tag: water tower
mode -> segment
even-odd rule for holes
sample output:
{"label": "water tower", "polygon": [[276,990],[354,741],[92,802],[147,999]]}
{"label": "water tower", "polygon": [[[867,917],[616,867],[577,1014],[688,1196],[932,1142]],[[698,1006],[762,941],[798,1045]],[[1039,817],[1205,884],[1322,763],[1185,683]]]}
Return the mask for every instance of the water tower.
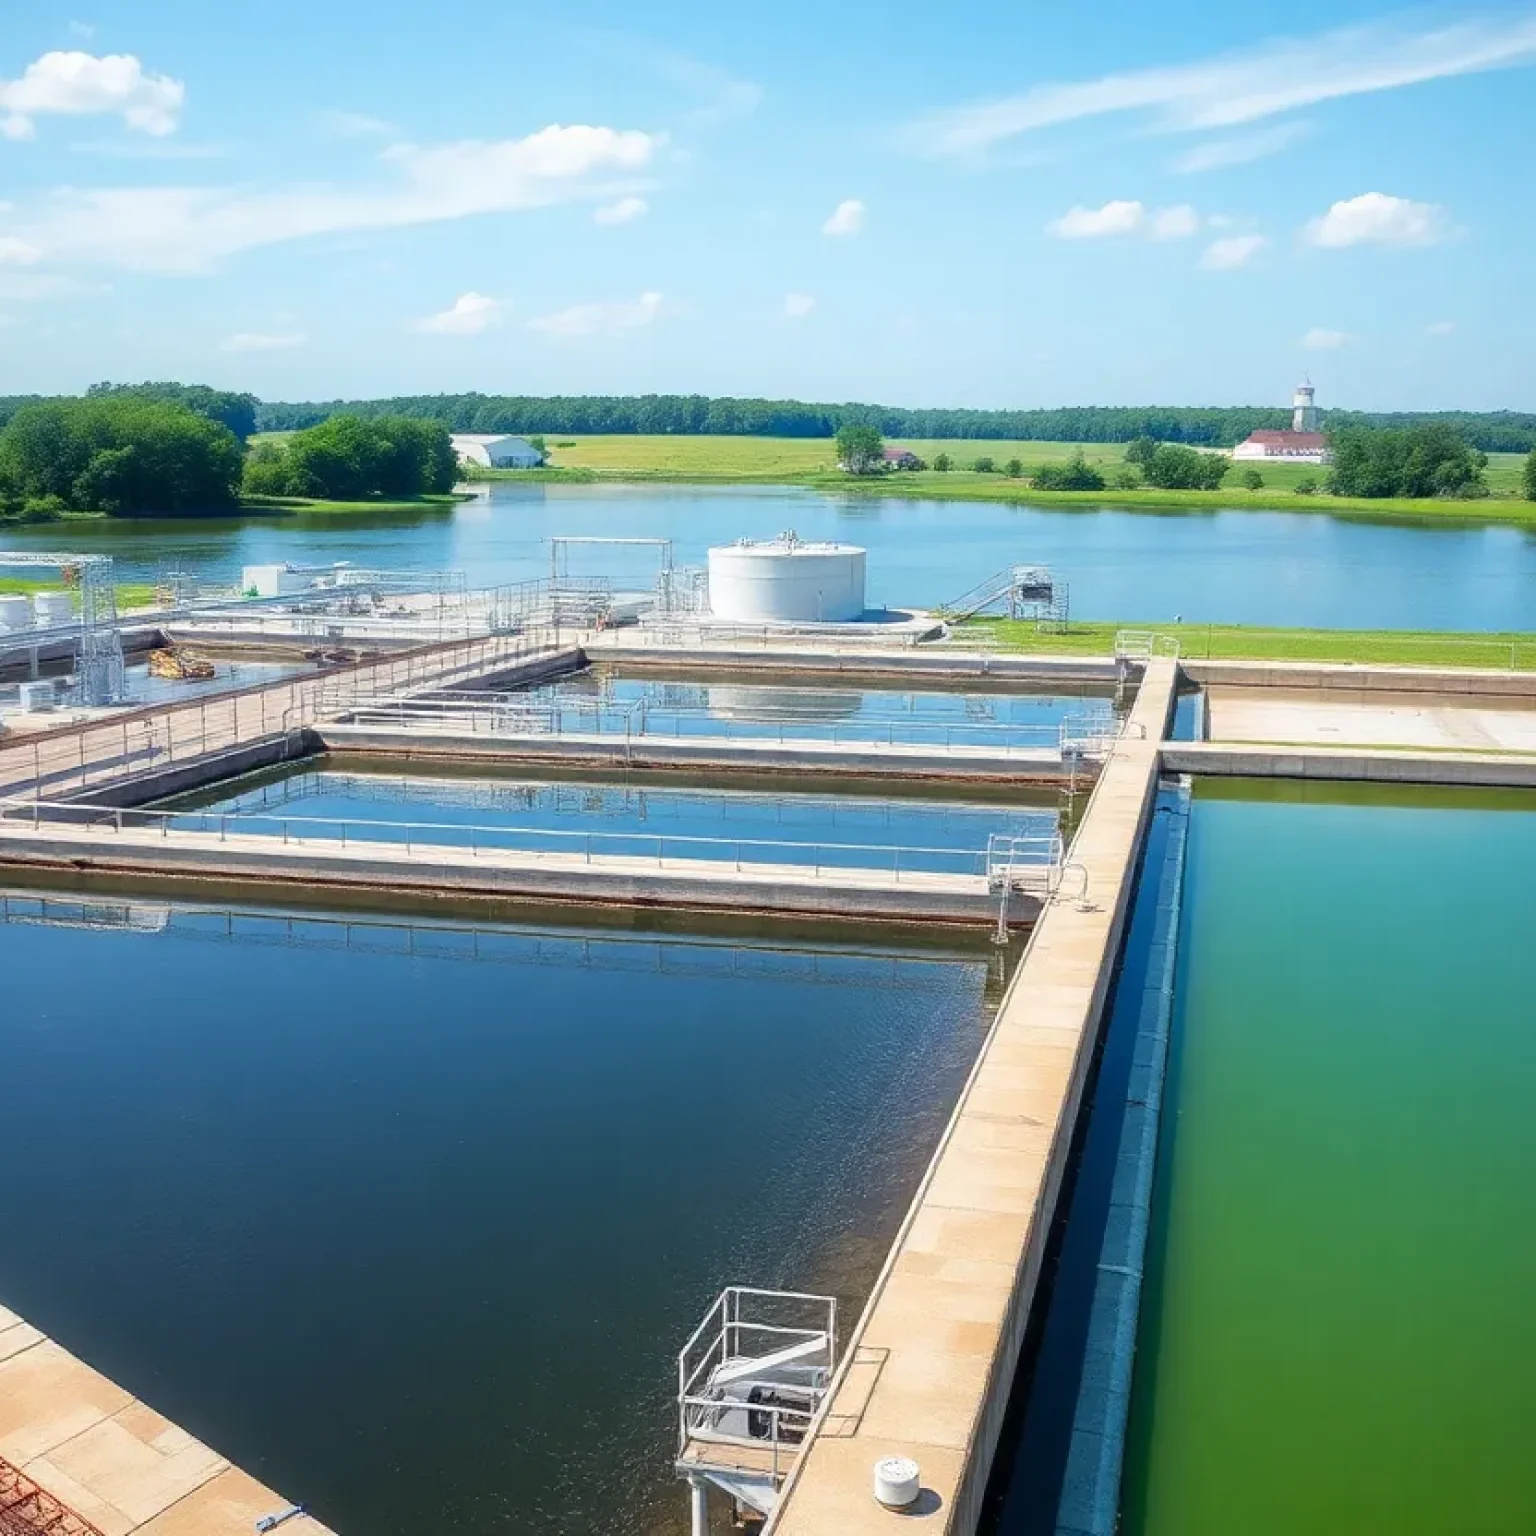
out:
{"label": "water tower", "polygon": [[1314,401],[1315,391],[1309,380],[1305,380],[1296,388],[1293,399],[1293,416],[1292,431],[1314,433],[1318,431],[1318,413]]}

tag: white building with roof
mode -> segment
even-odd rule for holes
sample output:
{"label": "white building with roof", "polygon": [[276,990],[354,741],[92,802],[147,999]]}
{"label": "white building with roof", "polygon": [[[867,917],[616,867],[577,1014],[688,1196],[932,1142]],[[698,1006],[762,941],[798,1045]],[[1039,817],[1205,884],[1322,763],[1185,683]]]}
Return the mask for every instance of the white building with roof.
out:
{"label": "white building with roof", "polygon": [[1323,465],[1331,462],[1332,456],[1326,436],[1319,429],[1320,419],[1315,403],[1315,391],[1309,380],[1304,380],[1294,392],[1292,428],[1285,430],[1263,429],[1254,432],[1233,450],[1232,459],[1242,462],[1264,461]]}
{"label": "white building with roof", "polygon": [[500,434],[451,434],[451,443],[461,463],[473,463],[487,468],[508,469],[523,469],[536,468],[544,462],[544,455],[524,437]]}

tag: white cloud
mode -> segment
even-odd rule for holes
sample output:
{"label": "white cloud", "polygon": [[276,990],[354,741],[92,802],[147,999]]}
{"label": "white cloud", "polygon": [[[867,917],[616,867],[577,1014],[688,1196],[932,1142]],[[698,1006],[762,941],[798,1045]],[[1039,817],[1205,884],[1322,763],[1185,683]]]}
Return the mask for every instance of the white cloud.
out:
{"label": "white cloud", "polygon": [[647,213],[649,205],[644,199],[636,196],[626,196],[612,203],[599,206],[593,213],[594,222],[600,225],[620,225],[639,219]]}
{"label": "white cloud", "polygon": [[1199,265],[1203,270],[1220,271],[1235,270],[1249,265],[1270,244],[1266,236],[1249,234],[1219,238],[1207,246],[1200,259]]}
{"label": "white cloud", "polygon": [[138,270],[189,272],[210,270],[222,259],[245,250],[309,237],[418,225],[619,193],[649,163],[663,139],[643,132],[602,127],[552,125],[518,140],[468,141],[437,146],[396,145],[379,156],[389,178],[364,187],[290,186],[271,191],[177,186],[61,191],[39,206],[32,219],[20,218],[18,232],[50,259],[99,262]]}
{"label": "white cloud", "polygon": [[1320,248],[1339,249],[1365,244],[1381,244],[1393,246],[1416,246],[1436,243],[1448,233],[1448,226],[1444,210],[1434,205],[1374,192],[1335,202],[1324,215],[1309,222],[1304,231],[1304,238],[1311,244]]}
{"label": "white cloud", "polygon": [[1159,211],[1152,218],[1149,233],[1152,238],[1158,240],[1172,240],[1190,238],[1199,232],[1200,220],[1196,211],[1191,205],[1183,204]]}
{"label": "white cloud", "polygon": [[1250,163],[1282,152],[1310,135],[1314,129],[1308,121],[1294,121],[1250,134],[1205,142],[1181,154],[1172,161],[1169,169],[1180,174],[1202,173]]}
{"label": "white cloud", "polygon": [[220,342],[221,350],[234,353],[285,350],[301,346],[308,338],[302,333],[290,332],[286,333],[237,333]]}
{"label": "white cloud", "polygon": [[976,155],[1009,138],[1069,122],[1132,111],[1152,112],[1156,127],[1173,132],[1209,130],[1255,122],[1324,101],[1393,89],[1436,79],[1525,64],[1536,58],[1536,15],[1525,12],[1426,28],[1409,16],[1297,38],[1273,40],[1254,48],[1221,54],[1189,64],[1112,74],[1085,81],[1044,84],[1008,98],[970,103],[930,115],[912,126],[907,136],[917,151],[935,156]]}
{"label": "white cloud", "polygon": [[642,293],[637,301],[601,301],[577,305],[551,314],[531,319],[527,323],[529,329],[556,337],[570,338],[609,334],[649,326],[663,311],[665,299],[658,291]]}
{"label": "white cloud", "polygon": [[94,56],[80,51],[53,51],[32,62],[18,79],[0,82],[0,134],[13,139],[33,137],[36,117],[47,115],[121,115],[129,127],[158,137],[174,132],[185,95],[185,84],[169,77],[146,72],[138,59],[128,55]]}
{"label": "white cloud", "polygon": [[1146,211],[1142,202],[1129,200],[1109,201],[1097,210],[1075,205],[1068,213],[1046,225],[1047,233],[1061,239],[1075,240],[1121,236],[1140,232],[1145,222]]}
{"label": "white cloud", "polygon": [[810,295],[792,292],[786,295],[783,308],[785,315],[792,318],[801,318],[809,314],[815,307],[815,299]]}
{"label": "white cloud", "polygon": [[399,130],[389,121],[370,115],[339,109],[332,109],[321,113],[323,122],[330,131],[343,137],[387,137],[397,135]]}
{"label": "white cloud", "polygon": [[0,265],[27,265],[35,262],[42,254],[37,248],[15,237],[0,236]]}
{"label": "white cloud", "polygon": [[1426,333],[1431,336],[1442,337],[1455,333],[1458,328],[1457,323],[1453,321],[1444,320],[1432,323],[1426,327]]}
{"label": "white cloud", "polygon": [[838,237],[855,235],[863,229],[866,221],[866,205],[859,199],[847,199],[840,203],[822,226],[822,234]]}
{"label": "white cloud", "polygon": [[1351,334],[1337,330],[1321,328],[1312,328],[1302,337],[1301,346],[1313,350],[1331,350],[1340,348],[1355,340]]}
{"label": "white cloud", "polygon": [[412,328],[421,332],[435,334],[472,335],[479,334],[500,323],[504,315],[504,307],[500,301],[472,290],[459,296],[448,309],[415,322]]}

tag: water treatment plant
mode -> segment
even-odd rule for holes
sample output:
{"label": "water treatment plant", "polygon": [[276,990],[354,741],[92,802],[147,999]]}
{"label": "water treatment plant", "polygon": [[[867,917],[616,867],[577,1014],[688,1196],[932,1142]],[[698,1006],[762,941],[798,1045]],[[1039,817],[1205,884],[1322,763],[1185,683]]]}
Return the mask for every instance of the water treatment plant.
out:
{"label": "water treatment plant", "polygon": [[0,563],[62,573],[58,587],[0,604],[0,1044],[8,1088],[0,1180],[0,1269],[0,1530],[105,1536],[418,1531],[878,1536],[916,1525],[956,1536],[1261,1536],[1536,1529],[1523,1452],[1529,1308],[1529,871],[1536,856],[1536,675],[1514,672],[1197,661],[1158,631],[1125,631],[1103,658],[998,649],[970,619],[1003,613],[1046,634],[1068,622],[1067,573],[1038,561],[972,571],[944,604],[877,601],[864,545],[790,534],[714,545],[690,567],[666,537],[551,535],[541,573],[483,586],[456,567],[255,560],[223,575],[168,562],[142,607],[117,601],[110,558],[51,549],[0,553]]}

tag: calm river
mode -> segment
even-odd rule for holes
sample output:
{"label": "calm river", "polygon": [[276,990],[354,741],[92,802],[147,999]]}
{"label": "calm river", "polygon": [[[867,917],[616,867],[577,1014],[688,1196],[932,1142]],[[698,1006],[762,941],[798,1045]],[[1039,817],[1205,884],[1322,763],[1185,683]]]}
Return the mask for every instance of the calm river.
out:
{"label": "calm river", "polygon": [[[793,529],[803,537],[851,540],[869,548],[869,597],[873,604],[930,606],[951,600],[1010,563],[1047,563],[1070,582],[1073,614],[1081,618],[1203,621],[1310,627],[1492,630],[1536,630],[1536,534],[1515,527],[1368,521],[1324,515],[1239,510],[1210,512],[1049,509],[999,503],[842,497],[784,487],[500,484],[450,511],[402,514],[146,521],[12,531],[5,538],[11,546],[37,548],[67,543],[116,555],[122,579],[148,579],[177,564],[211,577],[236,577],[242,565],[275,561],[466,570],[473,585],[488,585],[548,574],[550,535],[671,538],[678,563],[701,563],[709,545]],[[608,574],[648,587],[657,561],[650,550],[573,553],[571,574]]]}

